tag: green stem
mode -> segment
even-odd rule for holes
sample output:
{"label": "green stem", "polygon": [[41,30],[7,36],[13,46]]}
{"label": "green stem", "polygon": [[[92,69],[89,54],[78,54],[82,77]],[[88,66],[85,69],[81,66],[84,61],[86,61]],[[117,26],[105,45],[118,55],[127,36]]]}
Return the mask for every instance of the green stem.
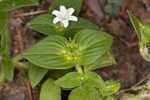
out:
{"label": "green stem", "polygon": [[12,59],[14,65],[19,68],[28,69],[27,65],[23,62],[18,61],[21,60],[23,57],[21,55],[17,55],[19,56],[16,56],[13,58]]}
{"label": "green stem", "polygon": [[13,62],[17,62],[22,59],[22,56],[20,55],[18,55],[13,58],[12,59]]}
{"label": "green stem", "polygon": [[[18,61],[21,60],[23,57],[21,55],[17,55],[19,56],[14,56],[16,57],[12,58],[12,61],[15,66],[16,67],[26,69],[28,69],[27,65],[23,62]],[[1,62],[2,58],[0,55],[0,60]]]}
{"label": "green stem", "polygon": [[20,62],[13,62],[14,65],[18,68],[28,69],[28,67],[26,63]]}
{"label": "green stem", "polygon": [[3,72],[1,70],[0,75],[0,87],[1,87],[4,81],[5,77]]}
{"label": "green stem", "polygon": [[83,73],[83,71],[80,65],[78,64],[76,64],[76,68],[77,72],[81,73],[82,75]]}

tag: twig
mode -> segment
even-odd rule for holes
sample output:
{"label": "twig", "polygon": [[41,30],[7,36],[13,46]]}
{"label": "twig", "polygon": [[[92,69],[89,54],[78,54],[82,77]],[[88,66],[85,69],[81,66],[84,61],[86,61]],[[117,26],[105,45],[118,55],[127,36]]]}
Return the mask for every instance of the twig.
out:
{"label": "twig", "polygon": [[[24,45],[22,35],[23,30],[21,24],[19,28],[18,26],[17,35],[18,33],[18,40],[21,53],[24,49]],[[27,79],[26,84],[28,92],[29,100],[33,100],[32,94],[32,90],[29,82]],[[21,12],[18,10],[16,10],[16,14],[19,14]],[[17,16],[21,19],[24,19],[23,16]]]}
{"label": "twig", "polygon": [[36,15],[44,13],[47,13],[49,11],[47,10],[41,10],[37,11],[31,12],[19,14],[14,17],[22,17],[29,16]]}
{"label": "twig", "polygon": [[20,51],[23,51],[24,49],[24,45],[22,37],[22,33],[21,26],[17,31],[18,35],[18,39],[19,43]]}
{"label": "twig", "polygon": [[128,46],[129,48],[138,46],[140,44],[137,42],[132,43],[128,44]]}
{"label": "twig", "polygon": [[135,40],[134,39],[137,35],[135,31],[134,31],[131,37],[131,40]]}
{"label": "twig", "polygon": [[29,100],[33,100],[31,88],[30,82],[27,80],[26,83],[27,88],[29,97]]}
{"label": "twig", "polygon": [[143,79],[136,84],[132,87],[131,88],[122,90],[116,93],[116,95],[120,95],[119,94],[129,90],[137,90],[147,87],[145,85],[137,86],[141,84],[146,80],[149,79],[150,75],[150,74],[148,75]]}
{"label": "twig", "polygon": [[146,80],[149,79],[150,75],[149,73],[146,77],[133,86],[133,88],[136,87],[141,84]]}

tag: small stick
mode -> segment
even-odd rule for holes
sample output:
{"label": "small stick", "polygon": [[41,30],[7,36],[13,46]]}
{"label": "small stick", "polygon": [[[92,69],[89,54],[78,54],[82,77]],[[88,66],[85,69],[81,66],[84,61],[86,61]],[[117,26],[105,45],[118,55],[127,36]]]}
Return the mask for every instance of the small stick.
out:
{"label": "small stick", "polygon": [[25,50],[24,49],[24,45],[22,37],[22,33],[21,29],[19,29],[17,30],[18,36],[19,46],[21,51]]}
{"label": "small stick", "polygon": [[[22,32],[23,32],[22,26],[18,27],[17,33],[18,35],[18,38],[19,42],[18,40],[19,44],[20,50],[22,52],[24,49],[24,44],[22,36]],[[29,100],[33,100],[32,94],[32,90],[29,82],[27,79],[26,84],[28,92]],[[18,10],[16,10],[16,14],[19,14],[21,12]],[[23,16],[17,16],[21,19],[23,19]]]}
{"label": "small stick", "polygon": [[137,86],[141,84],[146,80],[149,79],[150,75],[150,74],[148,75],[143,79],[136,84],[132,87],[131,88],[122,90],[116,93],[116,95],[120,95],[119,94],[129,90],[138,90],[146,87],[146,85]]}
{"label": "small stick", "polygon": [[26,83],[27,88],[29,97],[29,100],[33,100],[31,88],[30,82],[27,80]]}
{"label": "small stick", "polygon": [[47,10],[41,10],[37,11],[31,12],[19,14],[14,17],[22,17],[29,16],[36,15],[44,13],[47,13],[49,11]]}
{"label": "small stick", "polygon": [[137,42],[132,43],[128,44],[128,46],[129,48],[138,46],[140,44]]}

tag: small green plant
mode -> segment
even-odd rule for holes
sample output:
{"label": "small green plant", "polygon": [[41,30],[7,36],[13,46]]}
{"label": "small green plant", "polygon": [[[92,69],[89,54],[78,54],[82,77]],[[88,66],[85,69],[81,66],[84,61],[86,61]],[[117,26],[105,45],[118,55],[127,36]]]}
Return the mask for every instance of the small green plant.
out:
{"label": "small green plant", "polygon": [[150,25],[149,24],[142,21],[141,21],[135,17],[133,16],[129,13],[129,16],[135,30],[137,34],[139,41],[140,50],[139,48],[140,52],[140,53],[144,58],[145,60],[150,61],[149,47],[150,39],[150,32],[149,34],[150,29]]}
{"label": "small green plant", "polygon": [[125,0],[107,0],[107,4],[105,6],[104,11],[109,14],[112,15],[119,15],[120,14],[120,10],[125,10],[125,6],[126,6]]}
{"label": "small green plant", "polygon": [[[131,15],[131,13],[128,13],[129,17],[134,28],[137,34],[137,36],[139,40],[139,50],[141,55],[146,61],[150,61],[149,47],[150,39],[150,26],[149,24],[142,21],[136,18],[136,17]],[[140,84],[137,86],[132,88],[127,91],[124,91],[131,94],[133,94],[133,96],[126,99],[127,100],[149,100],[150,96],[150,83],[149,78],[145,78],[145,79],[142,84],[142,85]],[[147,80],[146,84],[143,84],[146,80]]]}
{"label": "small green plant", "polygon": [[[115,61],[111,51],[111,47],[113,38],[109,35],[99,29],[96,25],[85,19],[79,17],[79,14],[82,3],[82,0],[54,0],[51,5],[47,14],[40,15],[35,18],[29,22],[26,26],[36,31],[48,35],[45,39],[41,40],[21,54],[13,58],[10,58],[10,42],[11,42],[7,27],[8,18],[7,16],[7,12],[15,8],[32,5],[36,5],[38,4],[36,0],[3,0],[0,4],[0,10],[1,8],[0,17],[0,27],[1,43],[0,56],[2,64],[2,71],[0,77],[0,84],[2,83],[5,77],[11,81],[13,80],[14,66],[22,68],[22,69],[26,74],[27,79],[30,81],[33,88],[40,83],[41,87],[40,100],[61,100],[61,90],[72,90],[69,95],[69,100],[116,100],[113,96],[119,89],[121,85],[117,82],[111,80],[105,81],[95,72],[93,70],[111,65],[115,63]],[[21,62],[19,61],[24,58],[28,60],[28,62]]]}

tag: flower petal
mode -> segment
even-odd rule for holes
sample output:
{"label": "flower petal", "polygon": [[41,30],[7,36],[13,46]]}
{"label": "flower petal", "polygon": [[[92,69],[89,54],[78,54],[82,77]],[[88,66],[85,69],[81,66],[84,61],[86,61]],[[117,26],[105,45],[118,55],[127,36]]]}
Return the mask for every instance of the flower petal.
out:
{"label": "flower petal", "polygon": [[70,15],[69,20],[74,21],[78,21],[78,18],[75,16],[71,16]]}
{"label": "flower petal", "polygon": [[52,14],[56,16],[59,16],[60,14],[61,13],[57,10],[53,10],[55,11],[52,11]]}
{"label": "flower petal", "polygon": [[59,22],[61,20],[57,17],[56,16],[53,20],[54,25],[55,24]]}
{"label": "flower petal", "polygon": [[75,11],[74,8],[70,8],[67,10],[69,15],[72,15],[74,12]]}
{"label": "flower petal", "polygon": [[66,28],[68,27],[69,23],[69,21],[67,20],[63,20],[65,21],[62,21],[63,26]]}
{"label": "flower petal", "polygon": [[66,7],[62,5],[60,7],[60,12],[65,14],[67,11]]}

